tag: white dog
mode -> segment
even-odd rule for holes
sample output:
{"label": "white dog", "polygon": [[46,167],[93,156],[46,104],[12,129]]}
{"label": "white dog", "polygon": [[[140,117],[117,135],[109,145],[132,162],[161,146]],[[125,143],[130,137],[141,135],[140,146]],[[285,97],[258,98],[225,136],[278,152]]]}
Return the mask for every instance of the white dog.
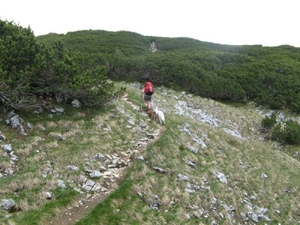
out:
{"label": "white dog", "polygon": [[165,117],[163,111],[160,110],[156,107],[154,110],[157,116],[158,123],[161,124],[165,125]]}

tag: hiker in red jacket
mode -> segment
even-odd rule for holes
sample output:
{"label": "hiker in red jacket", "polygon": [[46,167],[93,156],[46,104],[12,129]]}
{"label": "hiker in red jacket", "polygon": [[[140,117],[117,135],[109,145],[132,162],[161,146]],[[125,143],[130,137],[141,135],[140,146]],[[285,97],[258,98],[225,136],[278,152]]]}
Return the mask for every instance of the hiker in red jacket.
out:
{"label": "hiker in red jacket", "polygon": [[142,90],[142,94],[141,97],[145,96],[144,97],[144,101],[146,108],[147,112],[150,108],[151,110],[151,98],[154,91],[153,85],[149,78],[146,78],[146,81]]}

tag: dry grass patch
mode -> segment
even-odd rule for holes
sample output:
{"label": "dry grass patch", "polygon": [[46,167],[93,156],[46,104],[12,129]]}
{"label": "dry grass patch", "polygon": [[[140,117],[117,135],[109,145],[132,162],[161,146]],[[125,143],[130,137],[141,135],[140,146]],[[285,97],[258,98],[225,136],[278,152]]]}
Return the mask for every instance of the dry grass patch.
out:
{"label": "dry grass patch", "polygon": [[112,199],[111,204],[110,204],[113,209],[113,213],[118,213],[119,209],[120,211],[120,205],[121,207],[124,202],[124,201],[119,198],[117,199]]}
{"label": "dry grass patch", "polygon": [[46,124],[46,127],[49,128],[57,128],[58,126],[58,124],[52,121],[48,121]]}
{"label": "dry grass patch", "polygon": [[73,129],[69,131],[64,133],[63,136],[63,137],[68,138],[69,138],[73,137],[78,138],[78,135],[83,135],[84,133],[84,131],[82,130],[77,129]]}
{"label": "dry grass patch", "polygon": [[186,192],[183,192],[181,196],[181,200],[184,202],[190,202],[191,196],[192,195]]}
{"label": "dry grass patch", "polygon": [[168,195],[171,199],[170,195],[171,196],[175,195],[174,194],[174,190],[172,186],[171,188],[168,184],[167,186],[168,183],[164,183],[163,187],[161,189],[162,194],[164,195]]}
{"label": "dry grass patch", "polygon": [[43,146],[43,150],[46,150],[55,149],[59,147],[58,141],[56,140],[52,141],[47,143],[45,143],[41,146]]}
{"label": "dry grass patch", "polygon": [[46,141],[44,140],[46,139],[39,136],[34,136],[30,138],[30,144],[33,146],[38,146],[39,145],[39,141],[40,142]]}
{"label": "dry grass patch", "polygon": [[105,113],[107,114],[96,115],[92,120],[93,122],[102,123],[107,122],[105,121],[110,121],[110,117],[111,117],[109,113]]}
{"label": "dry grass patch", "polygon": [[168,206],[169,205],[171,201],[170,197],[166,194],[161,198],[161,202],[162,206]]}
{"label": "dry grass patch", "polygon": [[72,122],[72,124],[73,128],[78,129],[85,126],[87,123],[87,121],[85,120],[77,120],[79,121]]}
{"label": "dry grass patch", "polygon": [[59,128],[70,129],[72,128],[73,122],[71,121],[60,120],[58,121],[57,122]]}
{"label": "dry grass patch", "polygon": [[142,212],[135,211],[131,211],[130,213],[129,211],[129,215],[133,216],[131,217],[133,218],[138,222],[140,223],[138,224],[144,224],[143,218],[144,216]]}
{"label": "dry grass patch", "polygon": [[29,204],[28,199],[22,199],[18,204],[18,206],[21,210],[22,211],[26,212],[32,209],[32,206]]}
{"label": "dry grass patch", "polygon": [[57,180],[55,179],[48,179],[45,181],[45,185],[43,186],[47,187],[48,190],[54,190],[57,186]]}
{"label": "dry grass patch", "polygon": [[182,195],[182,189],[181,189],[178,187],[176,187],[174,191],[174,195],[176,198],[180,198]]}
{"label": "dry grass patch", "polygon": [[41,186],[43,184],[43,180],[41,178],[37,177],[35,177],[35,174],[31,174],[29,175],[33,177],[28,177],[24,180],[22,180],[22,184],[23,183],[25,188],[27,189],[31,189],[32,188]]}
{"label": "dry grass patch", "polygon": [[59,140],[60,140],[61,137],[64,138],[60,132],[49,132],[48,135],[50,137],[55,138]]}
{"label": "dry grass patch", "polygon": [[142,187],[136,184],[134,184],[132,188],[133,189],[135,193],[142,193],[143,191],[142,192]]}
{"label": "dry grass patch", "polygon": [[20,157],[26,157],[32,152],[33,148],[34,147],[30,144],[25,144],[21,145],[16,151],[16,154]]}
{"label": "dry grass patch", "polygon": [[145,173],[146,175],[149,171],[149,169],[147,165],[143,163],[141,163],[136,171],[131,176],[139,180],[141,179],[145,180],[149,180],[148,179],[152,177],[150,176],[146,176],[145,178]]}
{"label": "dry grass patch", "polygon": [[87,109],[86,112],[77,112],[75,116],[79,118],[83,117],[87,117],[85,116],[89,113]]}
{"label": "dry grass patch", "polygon": [[11,168],[11,165],[9,161],[1,161],[0,164],[0,171],[5,171],[7,169]]}
{"label": "dry grass patch", "polygon": [[13,193],[14,192],[18,192],[25,189],[25,187],[23,183],[24,182],[21,182],[17,180],[15,181],[10,182],[7,186],[8,190]]}
{"label": "dry grass patch", "polygon": [[152,189],[157,185],[157,178],[154,176],[149,176],[148,178],[147,176],[147,181],[149,185],[148,188],[150,188],[146,191],[148,192]]}
{"label": "dry grass patch", "polygon": [[120,126],[123,124],[119,122],[121,121],[115,120],[111,120],[109,124],[110,124],[110,128],[112,127],[114,128],[114,132],[124,132],[124,130],[123,126]]}
{"label": "dry grass patch", "polygon": [[[163,166],[167,163],[166,162],[167,159],[165,154],[160,154],[156,153],[155,155],[152,155],[151,160],[154,166],[163,167],[165,167]],[[155,149],[155,153],[156,152],[164,151],[161,149],[157,149],[157,151]]]}

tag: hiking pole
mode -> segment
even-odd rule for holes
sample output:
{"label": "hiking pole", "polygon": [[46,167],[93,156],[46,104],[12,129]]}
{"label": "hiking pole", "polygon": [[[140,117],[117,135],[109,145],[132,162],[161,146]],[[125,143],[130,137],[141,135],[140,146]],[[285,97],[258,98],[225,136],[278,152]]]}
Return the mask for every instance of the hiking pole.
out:
{"label": "hiking pole", "polygon": [[141,99],[140,112],[144,111],[142,110],[143,104],[143,94],[141,95]]}

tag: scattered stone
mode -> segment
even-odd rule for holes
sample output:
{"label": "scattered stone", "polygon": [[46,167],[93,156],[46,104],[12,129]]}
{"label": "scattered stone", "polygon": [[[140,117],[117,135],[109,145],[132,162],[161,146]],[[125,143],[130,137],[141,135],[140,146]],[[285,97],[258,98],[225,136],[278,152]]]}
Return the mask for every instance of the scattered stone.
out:
{"label": "scattered stone", "polygon": [[56,139],[60,140],[61,141],[65,141],[65,139],[61,134],[57,134],[56,136],[55,134]]}
{"label": "scattered stone", "polygon": [[7,168],[4,170],[4,174],[7,175],[13,175],[14,173],[14,172],[11,168]]}
{"label": "scattered stone", "polygon": [[81,103],[76,99],[72,101],[72,106],[75,108],[81,108]]}
{"label": "scattered stone", "polygon": [[4,144],[6,145],[2,145],[3,150],[8,153],[10,153],[12,150],[11,144]]}
{"label": "scattered stone", "polygon": [[69,171],[77,171],[80,169],[76,166],[72,165],[68,165],[67,167],[66,165],[66,169]]}
{"label": "scattered stone", "polygon": [[187,149],[193,153],[198,153],[199,151],[199,149],[195,147],[190,146],[186,146]]}
{"label": "scattered stone", "polygon": [[67,187],[64,182],[63,180],[58,179],[57,182],[58,187],[65,189],[67,189]]}
{"label": "scattered stone", "polygon": [[188,176],[180,174],[177,175],[177,176],[180,180],[185,181],[189,181],[189,180]]}
{"label": "scattered stone", "polygon": [[16,202],[15,204],[14,200],[10,199],[3,199],[1,205],[1,207],[2,209],[7,211],[10,212],[14,211],[16,208]]}
{"label": "scattered stone", "polygon": [[2,134],[0,134],[0,139],[1,141],[5,141],[6,140],[6,136],[5,136]]}
{"label": "scattered stone", "polygon": [[227,185],[227,180],[224,174],[219,172],[214,172],[214,173],[217,177],[222,183],[226,183]]}
{"label": "scattered stone", "polygon": [[47,129],[42,125],[38,125],[38,127],[41,131],[45,131]]}
{"label": "scattered stone", "polygon": [[27,123],[27,127],[29,130],[33,130],[34,129],[32,124],[28,122]]}
{"label": "scattered stone", "polygon": [[64,109],[59,107],[53,107],[55,108],[51,109],[51,113],[55,114],[59,114],[58,115],[63,113],[64,111]]}
{"label": "scattered stone", "polygon": [[166,171],[164,169],[157,167],[154,166],[153,169],[161,173],[166,173]]}
{"label": "scattered stone", "polygon": [[197,169],[197,167],[195,163],[189,160],[185,159],[184,158],[185,163],[195,169]]}
{"label": "scattered stone", "polygon": [[144,157],[142,156],[138,156],[137,159],[144,161]]}
{"label": "scattered stone", "polygon": [[45,192],[44,194],[46,199],[48,200],[52,199],[52,194],[49,192]]}
{"label": "scattered stone", "polygon": [[88,175],[92,178],[97,178],[103,176],[103,174],[99,171],[96,170],[94,171]]}

